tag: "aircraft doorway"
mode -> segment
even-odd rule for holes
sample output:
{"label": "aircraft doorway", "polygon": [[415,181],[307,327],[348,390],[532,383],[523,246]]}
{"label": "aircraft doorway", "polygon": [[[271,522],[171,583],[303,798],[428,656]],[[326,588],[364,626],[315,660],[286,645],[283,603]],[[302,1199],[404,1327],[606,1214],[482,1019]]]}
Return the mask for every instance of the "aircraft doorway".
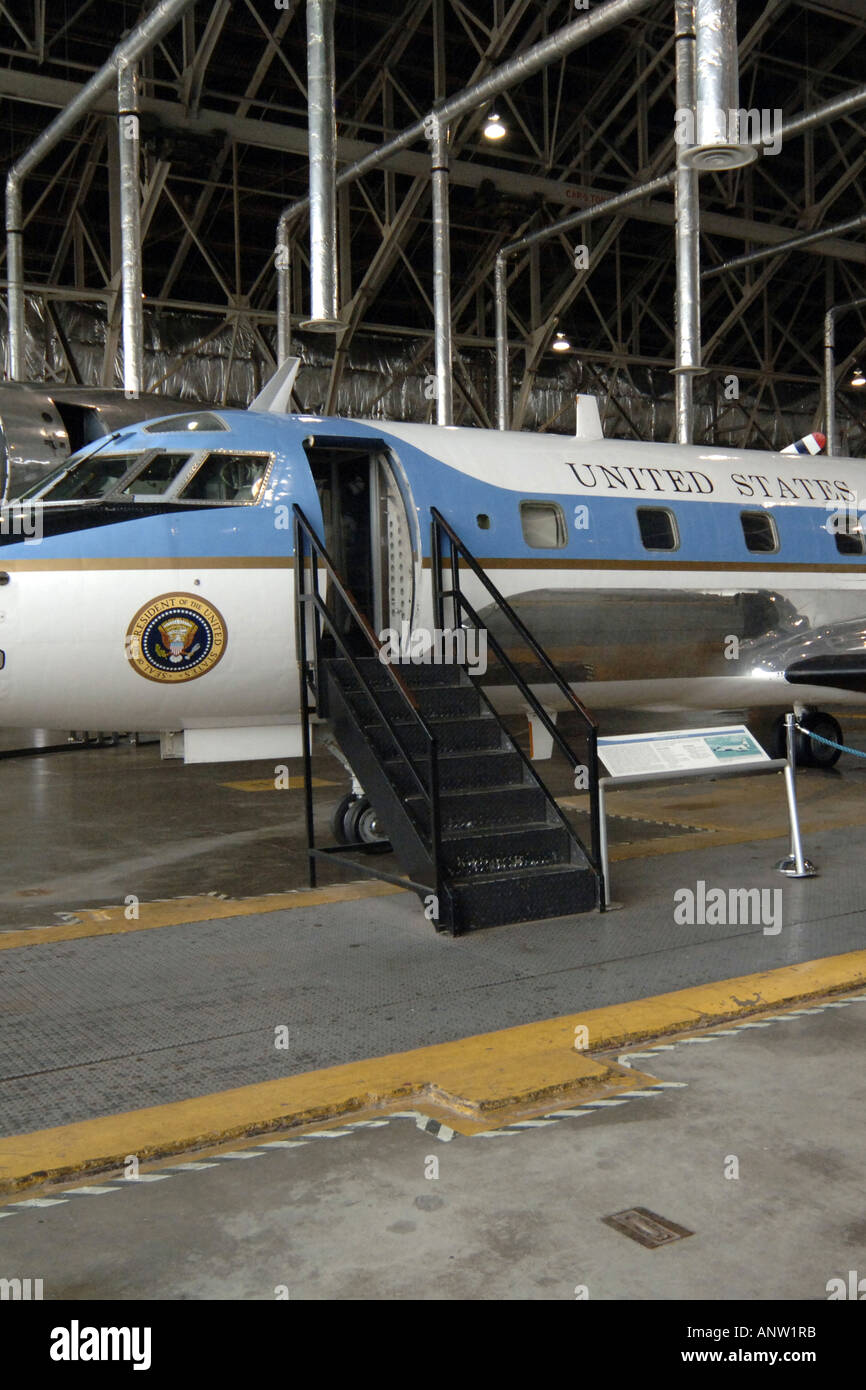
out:
{"label": "aircraft doorway", "polygon": [[[406,506],[388,450],[382,444],[363,441],[326,441],[312,439],[304,443],[321,507],[324,527],[323,541],[340,575],[377,634],[389,627],[399,628],[403,620],[411,624],[414,596],[414,551]],[[334,614],[348,639],[354,627],[346,614],[340,616],[340,602],[335,600]]]}

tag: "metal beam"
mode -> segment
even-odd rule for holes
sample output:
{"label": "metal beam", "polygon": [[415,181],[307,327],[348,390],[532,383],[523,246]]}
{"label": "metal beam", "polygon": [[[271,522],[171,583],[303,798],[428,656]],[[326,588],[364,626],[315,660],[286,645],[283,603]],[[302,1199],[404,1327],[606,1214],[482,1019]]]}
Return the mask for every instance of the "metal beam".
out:
{"label": "metal beam", "polygon": [[[202,109],[195,117],[187,115],[180,104],[142,96],[141,112],[155,115],[168,126],[191,134],[210,135],[217,129],[249,146],[306,155],[308,150],[306,131],[300,127],[289,127],[275,122],[242,118],[227,112]],[[589,206],[610,196],[612,191],[511,170],[480,162],[452,159],[450,165],[451,184],[475,188],[490,180],[498,190],[526,196],[535,194],[552,203],[567,206]],[[77,84],[0,68],[0,95],[60,107],[81,88]],[[701,224],[703,233],[773,246],[790,238],[789,230],[759,219],[702,211]],[[833,239],[804,249],[816,256],[866,263],[866,249],[860,244]],[[429,177],[429,155],[404,149],[386,160],[382,167],[418,177]],[[673,226],[675,217],[673,206],[647,203],[634,206],[622,215],[655,224]],[[340,162],[355,162],[376,150],[372,143],[338,136],[337,157]],[[114,113],[114,103],[96,103],[94,109]]]}
{"label": "metal beam", "polygon": [[134,62],[166,33],[194,0],[158,0],[157,4],[115,48],[108,60],[14,164],[6,178],[6,223],[7,241],[9,345],[9,374],[12,380],[20,380],[23,369],[24,297],[21,287],[23,280],[23,183],[40,162],[92,107],[95,101],[115,84],[118,69],[123,62]]}

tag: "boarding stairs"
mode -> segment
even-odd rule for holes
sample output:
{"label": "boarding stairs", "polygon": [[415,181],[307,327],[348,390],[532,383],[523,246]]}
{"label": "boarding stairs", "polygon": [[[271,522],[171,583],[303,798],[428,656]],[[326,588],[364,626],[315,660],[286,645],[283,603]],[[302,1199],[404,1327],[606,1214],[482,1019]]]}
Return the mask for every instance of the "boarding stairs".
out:
{"label": "boarding stairs", "polygon": [[[435,928],[455,934],[482,927],[582,913],[605,904],[599,845],[598,770],[595,723],[550,660],[441,514],[432,508],[431,524],[434,618],[440,631],[469,623],[485,631],[488,648],[552,738],[572,767],[587,767],[592,847],[586,848],[496,711],[479,681],[462,665],[382,664],[379,641],[303,512],[295,505],[296,609],[304,746],[310,883],[315,884],[317,861],[325,857],[415,890]],[[309,742],[315,718],[329,719],[337,744],[363,786],[404,875],[384,872],[369,852],[382,846],[315,844]],[[501,644],[482,621],[460,586],[463,566],[478,578],[496,610],[530,653],[534,668],[543,667],[543,683],[556,685],[580,721],[586,753],[579,759]],[[327,601],[318,589],[321,576],[327,575]]]}

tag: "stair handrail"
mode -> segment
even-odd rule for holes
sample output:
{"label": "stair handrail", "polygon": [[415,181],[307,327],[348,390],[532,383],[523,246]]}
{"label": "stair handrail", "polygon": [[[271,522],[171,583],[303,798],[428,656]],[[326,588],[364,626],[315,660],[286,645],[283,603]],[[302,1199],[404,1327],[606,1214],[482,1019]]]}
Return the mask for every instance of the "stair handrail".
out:
{"label": "stair handrail", "polygon": [[[598,723],[578,698],[547,654],[482,568],[466,544],[434,505],[431,509],[431,561],[435,622],[444,629],[444,599],[451,599],[456,615],[465,611],[477,628],[484,630],[495,653],[563,754],[574,768],[580,765],[573,750],[503,648],[462,591],[459,576],[459,558],[463,559],[490,596],[496,606],[530,649],[585,726],[588,746],[591,849],[586,855],[598,881],[599,904],[604,909],[606,892],[601,854],[601,830],[599,790]],[[452,589],[443,589],[442,535],[449,543]]]}
{"label": "stair handrail", "polygon": [[[431,891],[441,901],[441,816],[439,799],[438,742],[422,714],[412,692],[389,663],[380,663],[411,716],[425,737],[430,775],[429,790],[415,766],[412,756],[382,705],[375,689],[367,679],[344,640],[318,588],[318,560],[377,659],[380,652],[379,641],[372,627],[341,578],[330,555],[301,508],[293,503],[295,554],[295,590],[297,653],[301,683],[301,712],[304,729],[303,748],[305,785],[309,791],[312,787],[309,729],[310,708],[307,695],[309,662],[304,606],[310,603],[328,629],[400,751],[430,815],[430,847],[434,884]],[[317,696],[321,696],[321,660],[319,627],[313,623]],[[315,851],[311,798],[307,806],[308,847],[311,854]],[[308,551],[311,559],[312,587],[308,592],[305,585],[305,573]],[[315,886],[315,869],[310,858],[311,886]]]}

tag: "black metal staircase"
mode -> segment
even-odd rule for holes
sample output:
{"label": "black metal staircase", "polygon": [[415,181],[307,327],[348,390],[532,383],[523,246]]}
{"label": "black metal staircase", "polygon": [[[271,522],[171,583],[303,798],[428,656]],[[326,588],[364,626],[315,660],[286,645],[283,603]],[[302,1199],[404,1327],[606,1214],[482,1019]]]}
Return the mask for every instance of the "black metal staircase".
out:
{"label": "black metal staircase", "polygon": [[[478,927],[577,913],[604,906],[604,887],[598,850],[597,764],[594,722],[448,523],[434,510],[432,516],[434,614],[440,632],[448,604],[455,629],[468,620],[485,632],[488,645],[574,767],[579,760],[501,646],[487,630],[460,588],[460,560],[464,561],[556,685],[585,725],[593,848],[585,848],[479,686],[463,666],[381,662],[379,641],[301,510],[295,506],[296,606],[304,744],[310,883],[315,884],[316,860],[323,856],[415,889],[436,929],[458,933]],[[309,754],[312,716],[329,718],[338,744],[363,785],[406,876],[401,878],[347,856],[370,848],[362,845],[320,847],[315,844]],[[449,550],[451,584],[444,588],[443,543]],[[328,573],[329,603],[318,592],[319,573]]]}

